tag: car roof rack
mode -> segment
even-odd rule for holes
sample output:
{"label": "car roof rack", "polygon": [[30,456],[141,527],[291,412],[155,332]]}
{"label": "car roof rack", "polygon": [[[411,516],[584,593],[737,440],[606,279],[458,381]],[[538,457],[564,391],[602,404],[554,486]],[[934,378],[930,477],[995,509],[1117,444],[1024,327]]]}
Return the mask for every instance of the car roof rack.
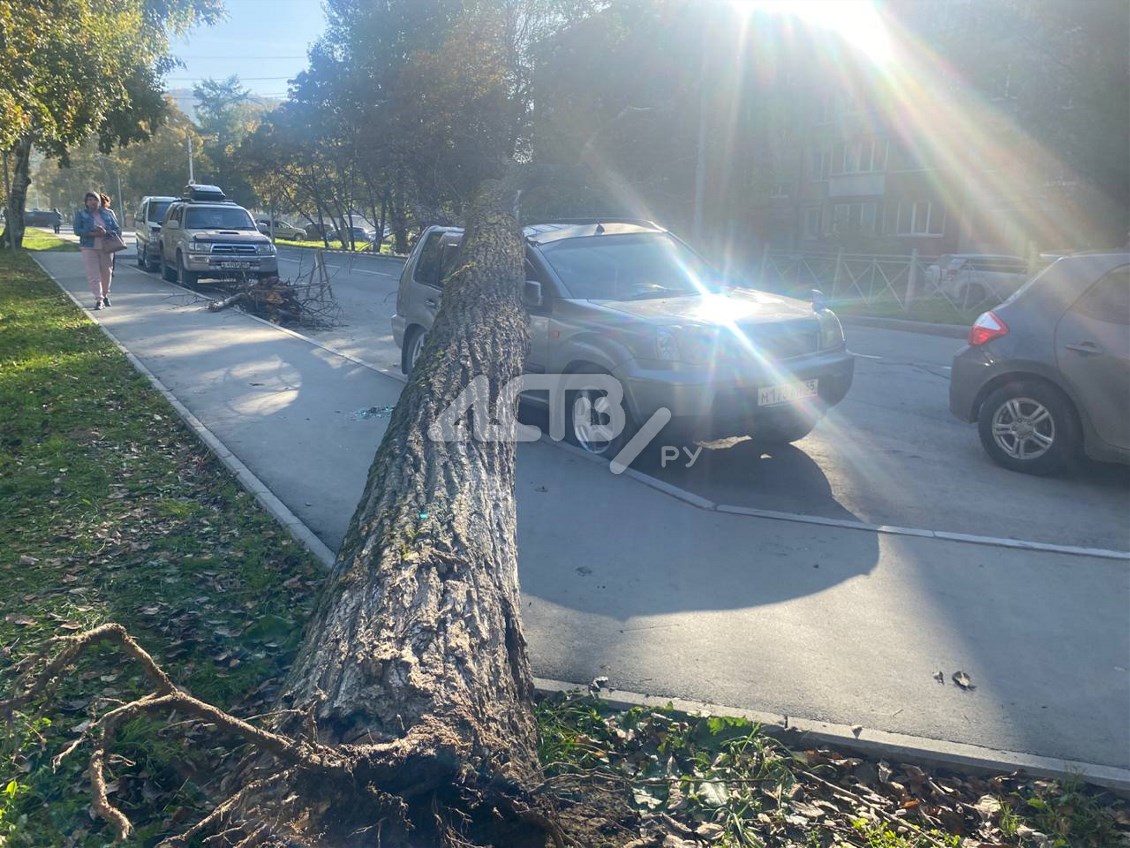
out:
{"label": "car roof rack", "polygon": [[222,189],[215,185],[203,184],[190,184],[185,187],[182,195],[183,199],[193,201],[224,201],[228,199]]}

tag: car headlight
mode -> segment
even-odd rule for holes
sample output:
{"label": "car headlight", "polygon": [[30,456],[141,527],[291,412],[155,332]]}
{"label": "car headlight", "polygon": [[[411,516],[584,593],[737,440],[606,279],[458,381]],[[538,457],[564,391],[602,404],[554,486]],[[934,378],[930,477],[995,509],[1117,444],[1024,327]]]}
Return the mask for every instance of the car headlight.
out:
{"label": "car headlight", "polygon": [[655,345],[656,349],[656,357],[661,361],[672,362],[679,361],[680,356],[679,345],[675,335],[669,330],[663,329],[659,329],[656,333]]}
{"label": "car headlight", "polygon": [[842,327],[837,317],[832,311],[825,309],[816,313],[819,324],[820,333],[819,338],[819,347],[820,351],[838,349],[844,345],[845,341]]}
{"label": "car headlight", "polygon": [[274,244],[270,243],[258,245],[257,252],[261,255],[273,255],[277,253],[277,249]]}
{"label": "car headlight", "polygon": [[203,242],[191,241],[188,245],[188,251],[191,253],[207,254],[211,252],[212,246],[211,242]]}
{"label": "car headlight", "polygon": [[713,362],[717,353],[717,340],[715,335],[707,331],[693,328],[671,328],[656,330],[656,357],[661,361],[703,365]]}

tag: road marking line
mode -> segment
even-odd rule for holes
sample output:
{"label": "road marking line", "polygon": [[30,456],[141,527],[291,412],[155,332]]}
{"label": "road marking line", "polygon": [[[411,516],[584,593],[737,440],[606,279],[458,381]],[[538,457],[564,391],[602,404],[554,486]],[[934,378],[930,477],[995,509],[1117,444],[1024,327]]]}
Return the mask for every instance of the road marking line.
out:
{"label": "road marking line", "polygon": [[[326,264],[326,269],[343,270],[352,273],[358,273],[391,277],[397,277],[400,275],[383,272],[371,271],[355,268],[349,268],[346,266]],[[279,256],[277,261],[282,261],[294,263],[299,265],[303,264],[302,260]]]}
{"label": "road marking line", "polygon": [[1130,561],[1130,552],[1055,544],[937,530],[927,530],[888,525],[879,525],[858,521],[847,520],[726,505],[716,506],[716,511],[723,513],[859,530],[891,535],[912,536],[930,538],[941,540],[1079,556]]}

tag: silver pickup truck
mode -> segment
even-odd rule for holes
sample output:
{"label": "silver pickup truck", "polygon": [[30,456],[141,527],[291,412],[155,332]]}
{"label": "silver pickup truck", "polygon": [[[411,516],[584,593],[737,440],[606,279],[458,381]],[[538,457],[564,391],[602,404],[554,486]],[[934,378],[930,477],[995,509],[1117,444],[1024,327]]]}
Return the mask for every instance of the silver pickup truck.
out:
{"label": "silver pickup truck", "polygon": [[[524,294],[530,317],[531,342],[526,373],[548,375],[602,375],[591,387],[579,386],[574,378],[565,397],[565,435],[569,440],[596,455],[615,456],[635,430],[662,408],[671,412],[670,429],[700,439],[746,434],[765,443],[791,442],[806,437],[827,409],[841,401],[852,383],[854,364],[837,317],[822,305],[722,283],[717,272],[676,236],[651,222],[621,219],[559,220],[525,227],[527,281]],[[455,267],[463,232],[457,228],[429,227],[420,237],[402,272],[392,330],[402,353],[402,371],[411,372],[438,311],[448,270]],[[612,431],[602,401],[608,376],[621,385],[627,426]],[[549,404],[548,392],[524,394],[523,400]]]}

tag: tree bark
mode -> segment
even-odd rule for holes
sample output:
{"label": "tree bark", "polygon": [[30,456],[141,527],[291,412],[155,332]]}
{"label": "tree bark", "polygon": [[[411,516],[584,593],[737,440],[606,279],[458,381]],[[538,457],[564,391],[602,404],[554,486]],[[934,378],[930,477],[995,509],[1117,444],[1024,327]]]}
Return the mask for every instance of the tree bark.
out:
{"label": "tree bark", "polygon": [[503,208],[505,189],[495,182],[484,189],[468,219],[460,265],[446,281],[441,310],[371,466],[365,490],[285,688],[284,706],[314,722],[318,741],[355,752],[357,779],[408,800],[466,785],[529,788],[541,780],[532,703],[533,686],[519,614],[514,486],[515,452],[513,416],[503,416],[503,439],[432,441],[429,430],[476,376],[488,378],[492,401],[509,381],[521,375],[528,346],[527,314],[521,302],[524,248],[515,219]]}
{"label": "tree bark", "polygon": [[24,214],[26,206],[27,192],[31,182],[30,175],[30,163],[32,148],[32,142],[30,136],[22,136],[13,147],[14,173],[10,189],[4,230],[0,237],[0,244],[15,249],[21,248],[24,232]]}

